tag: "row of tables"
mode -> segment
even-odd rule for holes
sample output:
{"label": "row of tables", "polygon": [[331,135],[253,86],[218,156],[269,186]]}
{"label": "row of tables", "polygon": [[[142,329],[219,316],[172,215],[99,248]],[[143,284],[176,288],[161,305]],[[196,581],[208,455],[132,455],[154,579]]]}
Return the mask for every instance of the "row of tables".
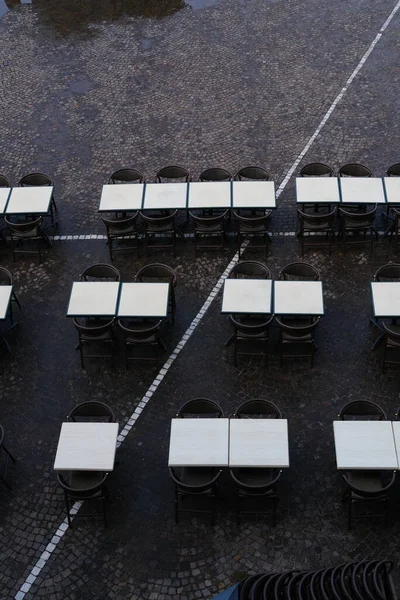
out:
{"label": "row of tables", "polygon": [[16,187],[10,188],[0,187],[0,215],[17,215],[30,214],[45,215],[49,213],[53,190],[53,186],[31,186],[27,187]]}
{"label": "row of tables", "polygon": [[370,178],[362,177],[301,177],[296,179],[296,202],[299,204],[316,203],[321,204],[380,204],[400,204],[400,178],[394,177],[374,177]]}
{"label": "row of tables", "polygon": [[333,421],[337,468],[341,470],[363,469],[370,470],[400,470],[400,422],[380,421]]}

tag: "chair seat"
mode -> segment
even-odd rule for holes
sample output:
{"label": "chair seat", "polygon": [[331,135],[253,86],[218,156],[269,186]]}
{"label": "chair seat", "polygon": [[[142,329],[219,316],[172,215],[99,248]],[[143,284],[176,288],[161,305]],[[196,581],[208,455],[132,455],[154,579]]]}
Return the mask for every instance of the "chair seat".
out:
{"label": "chair seat", "polygon": [[[362,492],[363,491],[369,493],[378,493],[382,490],[383,484],[382,485],[381,475],[379,471],[369,471],[347,471],[347,478],[351,484]],[[353,496],[360,497],[357,493],[353,491],[352,494]]]}
{"label": "chair seat", "polygon": [[215,475],[215,468],[193,467],[182,467],[179,477],[182,483],[186,485],[200,486],[205,484],[213,479]]}
{"label": "chair seat", "polygon": [[114,236],[119,236],[131,234],[137,234],[136,229],[134,225],[121,229],[117,228],[109,227],[109,235]]}
{"label": "chair seat", "polygon": [[233,471],[237,479],[245,485],[261,487],[265,486],[271,483],[276,475],[274,475],[274,471],[269,468],[235,468]]}
{"label": "chair seat", "polygon": [[267,227],[263,224],[256,226],[250,226],[241,224],[240,227],[240,232],[243,233],[267,233]]}
{"label": "chair seat", "polygon": [[345,228],[350,230],[354,229],[354,230],[371,228],[373,226],[371,222],[367,220],[363,221],[359,221],[356,223],[352,221],[345,218],[344,219],[344,226]]}
{"label": "chair seat", "polygon": [[76,490],[83,490],[94,487],[100,483],[104,477],[104,473],[100,471],[71,471],[69,482],[70,487]]}
{"label": "chair seat", "polygon": [[39,230],[36,226],[35,228],[29,231],[24,232],[20,232],[12,231],[12,236],[15,238],[32,238],[40,236],[40,234]]}
{"label": "chair seat", "polygon": [[312,341],[312,334],[310,333],[303,335],[292,335],[284,331],[282,331],[282,340],[283,342],[287,341],[287,342],[291,341],[296,342],[305,342]]}
{"label": "chair seat", "polygon": [[318,231],[322,233],[325,232],[331,232],[333,228],[328,225],[323,224],[323,225],[316,223],[308,223],[303,225],[303,232],[316,232]]}
{"label": "chair seat", "polygon": [[132,334],[133,335],[128,335],[125,339],[126,343],[131,344],[138,344],[145,343],[143,344],[156,343],[157,339],[156,335],[152,335],[146,338],[137,338]]}
{"label": "chair seat", "polygon": [[267,339],[268,335],[268,331],[264,331],[256,334],[249,334],[241,332],[237,332],[237,338],[243,340],[263,339]]}
{"label": "chair seat", "polygon": [[214,232],[217,233],[222,233],[223,231],[223,225],[224,224],[220,223],[212,226],[208,226],[196,225],[195,230],[198,233],[210,233]]}
{"label": "chair seat", "polygon": [[158,233],[162,232],[165,233],[169,232],[173,233],[175,231],[173,227],[169,224],[162,226],[155,226],[152,224],[148,224],[147,227],[147,232],[150,233]]}
{"label": "chair seat", "polygon": [[88,335],[84,333],[81,333],[81,341],[95,342],[96,341],[103,341],[112,340],[111,332],[109,331],[108,331],[100,335]]}

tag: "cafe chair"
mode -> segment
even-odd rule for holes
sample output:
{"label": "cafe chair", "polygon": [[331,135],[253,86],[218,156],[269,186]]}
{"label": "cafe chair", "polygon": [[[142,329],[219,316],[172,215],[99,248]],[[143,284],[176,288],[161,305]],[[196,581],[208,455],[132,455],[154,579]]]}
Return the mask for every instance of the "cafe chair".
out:
{"label": "cafe chair", "polygon": [[81,273],[79,277],[80,281],[112,281],[117,282],[121,280],[120,274],[118,270],[113,266],[107,264],[99,263],[91,266],[87,268]]}
{"label": "cafe chair", "polygon": [[[374,227],[374,223],[377,207],[375,204],[372,208],[364,212],[356,213],[339,207],[339,214],[341,217],[341,227],[340,234],[342,238],[345,252],[348,245],[356,245],[370,243],[370,249],[372,252],[374,237],[378,239],[378,233]],[[367,237],[369,234],[369,240]]]}
{"label": "cafe chair", "polygon": [[142,173],[135,169],[127,168],[123,168],[116,171],[110,176],[109,181],[110,184],[137,183],[144,183],[145,179]]}
{"label": "cafe chair", "polygon": [[[222,470],[212,467],[170,467],[169,470],[175,489],[174,503],[175,513],[175,522],[179,523],[179,514],[183,512],[187,513],[204,514],[210,515],[212,525],[215,524],[216,505],[217,493],[217,483]],[[187,500],[195,501],[192,506],[187,507]]]}
{"label": "cafe chair", "polygon": [[373,402],[368,400],[359,400],[348,403],[342,407],[338,415],[338,420],[373,420],[375,419],[381,421],[387,419],[386,413],[380,406]]}
{"label": "cafe chair", "polygon": [[104,403],[96,401],[88,401],[75,406],[65,419],[69,422],[106,422],[113,423],[117,421],[111,408]]}
{"label": "cafe chair", "polygon": [[171,313],[171,318],[173,324],[175,322],[176,304],[175,289],[177,285],[177,277],[175,271],[167,265],[160,263],[151,263],[141,268],[135,275],[135,281],[142,282],[164,282],[170,284],[169,292],[168,309]]}
{"label": "cafe chair", "polygon": [[[111,358],[113,367],[115,366],[114,355],[115,344],[116,344],[113,332],[113,328],[115,323],[115,318],[113,318],[107,322],[99,324],[97,319],[91,322],[90,319],[80,320],[74,317],[73,323],[78,333],[78,348],[80,352],[81,366],[84,370],[85,366],[85,359],[92,358]],[[94,354],[88,354],[84,352],[84,347],[102,346],[109,349],[108,353]]]}
{"label": "cafe chair", "polygon": [[394,234],[394,242],[396,247],[399,242],[400,238],[399,234],[400,232],[400,206],[389,205],[388,204],[388,208],[390,206],[391,216],[393,221],[390,227],[387,231],[387,233],[391,233],[392,237]]}
{"label": "cafe chair", "polygon": [[179,166],[171,165],[163,168],[158,171],[155,178],[155,183],[161,183],[171,181],[181,180],[184,182],[188,182],[191,180],[189,171],[183,167]]}
{"label": "cafe chair", "polygon": [[222,168],[210,168],[205,170],[201,173],[198,180],[204,182],[209,181],[228,181],[232,180],[232,176],[230,172]]}
{"label": "cafe chair", "polygon": [[[386,527],[388,525],[389,515],[389,491],[395,482],[396,475],[396,471],[352,470],[342,473],[342,477],[347,487],[347,489],[343,497],[343,501],[347,501],[348,507],[348,528],[350,531],[354,518],[365,518],[370,519],[374,517],[384,518]],[[372,514],[368,512],[361,514],[356,514],[356,506],[361,504],[369,506],[373,504],[380,506],[383,511]]]}
{"label": "cafe chair", "polygon": [[11,488],[7,480],[7,474],[10,460],[15,464],[16,460],[4,443],[5,435],[3,427],[0,424],[0,455],[3,455],[4,459],[3,464],[1,468],[0,475],[0,480],[5,484],[8,489],[12,489]]}
{"label": "cafe chair", "polygon": [[98,471],[72,471],[57,474],[57,479],[64,493],[68,524],[72,528],[71,509],[75,502],[81,502],[86,500],[95,501],[101,505],[101,512],[97,511],[92,513],[75,512],[74,518],[91,517],[103,517],[104,521],[104,526],[107,527],[107,502],[109,495],[105,484],[108,474]]}
{"label": "cafe chair", "polygon": [[391,262],[390,262],[377,269],[374,275],[373,280],[379,282],[391,281],[392,282],[400,282],[400,264]]}
{"label": "cafe chair", "polygon": [[[10,271],[3,267],[0,267],[0,285],[4,285],[13,286],[13,277]],[[13,302],[17,305],[20,311],[22,310],[21,304],[17,295],[13,288],[11,296],[11,301],[9,306],[9,310],[10,320],[13,324]]]}
{"label": "cafe chair", "polygon": [[[237,366],[237,360],[238,356],[253,356],[264,357],[266,363],[268,363],[268,357],[269,329],[274,317],[265,315],[257,317],[256,316],[246,317],[229,315],[229,319],[234,329],[234,365]],[[254,351],[256,346],[259,351]]]}
{"label": "cafe chair", "polygon": [[270,181],[270,176],[266,170],[260,167],[254,166],[249,166],[241,169],[237,172],[234,178],[235,180],[240,181],[258,180],[259,181]]}
{"label": "cafe chair", "polygon": [[[31,186],[35,187],[42,186],[55,186],[51,179],[48,175],[41,173],[37,172],[35,173],[27,174],[19,180],[19,186],[23,187],[27,187]],[[53,225],[55,225],[54,218],[54,211],[57,212],[57,207],[54,196],[54,190],[51,197],[50,208],[50,214],[51,220]]]}
{"label": "cafe chair", "polygon": [[137,250],[137,256],[139,256],[139,239],[137,229],[137,221],[139,213],[137,212],[130,216],[116,219],[112,219],[101,217],[106,229],[107,242],[109,251],[110,260],[113,261],[113,254],[116,252],[124,252],[133,250]]}
{"label": "cafe chair", "polygon": [[[10,237],[13,260],[14,261],[17,254],[21,253],[28,254],[38,254],[40,264],[42,256],[41,251],[41,241],[45,242],[47,246],[52,247],[52,243],[46,234],[42,227],[43,219],[39,217],[33,220],[19,223],[13,222],[7,216],[4,219],[10,233]],[[29,250],[23,247],[23,242],[36,242],[36,251],[33,246]]]}
{"label": "cafe chair", "polygon": [[[124,319],[118,319],[118,325],[124,336],[125,366],[127,370],[129,361],[151,361],[156,363],[157,370],[159,366],[159,347],[166,351],[166,347],[164,342],[160,336],[160,329],[162,324],[162,320],[156,321],[145,319],[142,321],[131,321]],[[147,348],[151,352],[146,352]]]}
{"label": "cafe chair", "polygon": [[400,163],[395,163],[388,168],[386,172],[388,177],[400,177]]}
{"label": "cafe chair", "polygon": [[198,249],[223,249],[225,242],[225,222],[229,211],[227,210],[220,214],[208,216],[202,216],[194,215],[191,211],[189,213],[194,225],[194,247],[195,257],[197,257]]}
{"label": "cafe chair", "polygon": [[[230,470],[231,477],[237,488],[237,505],[236,509],[237,523],[239,525],[243,516],[248,515],[261,515],[272,514],[273,524],[276,525],[277,515],[277,507],[278,497],[276,493],[276,487],[281,475],[282,471],[278,469],[270,468],[235,468]],[[268,503],[272,506],[272,512],[268,510]]]}
{"label": "cafe chair", "polygon": [[196,417],[203,418],[210,417],[217,418],[221,418],[225,416],[222,409],[215,401],[205,398],[195,398],[188,401],[181,407],[176,415],[177,418],[192,418]]}
{"label": "cafe chair", "polygon": [[257,243],[251,244],[249,243],[246,248],[248,250],[264,250],[265,259],[268,256],[269,244],[268,224],[271,217],[271,210],[261,216],[253,216],[249,217],[240,215],[238,211],[233,211],[236,221],[236,233],[238,257],[240,258],[242,241],[248,238],[255,238],[261,240]]}
{"label": "cafe chair", "polygon": [[303,257],[306,246],[307,247],[315,248],[318,247],[328,247],[331,254],[332,246],[335,236],[335,232],[333,226],[336,213],[336,208],[327,213],[308,213],[297,209],[298,216],[300,224],[300,229],[298,235],[301,242],[301,252]]}
{"label": "cafe chair", "polygon": [[257,278],[262,279],[271,279],[271,273],[268,267],[264,264],[260,262],[256,261],[240,261],[234,266],[229,274],[229,278],[233,278],[236,279],[241,278],[245,279],[248,278],[253,279]]}
{"label": "cafe chair", "polygon": [[4,187],[8,188],[11,187],[10,182],[6,176],[0,174],[0,187]]}
{"label": "cafe chair", "polygon": [[382,373],[385,373],[387,365],[400,365],[400,325],[392,324],[389,325],[382,319],[380,326],[384,333],[384,351],[382,361]]}
{"label": "cafe chair", "polygon": [[316,347],[314,340],[314,335],[315,329],[320,321],[320,317],[303,318],[286,320],[282,317],[275,316],[275,320],[280,330],[280,340],[279,344],[280,360],[280,366],[282,367],[284,358],[305,358],[309,359],[310,367],[313,366]]}
{"label": "cafe chair", "polygon": [[284,266],[279,273],[279,280],[304,281],[316,281],[320,280],[320,274],[318,270],[313,266],[307,263],[299,262],[294,262]]}
{"label": "cafe chair", "polygon": [[260,418],[264,419],[268,418],[273,419],[281,419],[282,415],[280,410],[273,402],[260,398],[249,400],[240,405],[236,410],[232,418],[237,418],[241,419],[248,418]]}
{"label": "cafe chair", "polygon": [[[144,234],[145,240],[145,247],[146,255],[147,257],[149,248],[167,249],[172,248],[174,258],[176,255],[176,227],[175,220],[178,210],[172,211],[164,211],[167,213],[162,216],[150,216],[141,211],[141,217],[144,222],[145,230]],[[157,237],[163,240],[161,243],[152,243]]]}
{"label": "cafe chair", "polygon": [[333,176],[333,169],[329,166],[323,163],[317,162],[313,162],[315,163],[310,163],[302,167],[299,173],[299,177],[320,177],[325,176],[329,177]]}
{"label": "cafe chair", "polygon": [[346,164],[339,168],[338,173],[339,177],[372,177],[372,171],[367,167],[361,164],[357,163],[350,163]]}

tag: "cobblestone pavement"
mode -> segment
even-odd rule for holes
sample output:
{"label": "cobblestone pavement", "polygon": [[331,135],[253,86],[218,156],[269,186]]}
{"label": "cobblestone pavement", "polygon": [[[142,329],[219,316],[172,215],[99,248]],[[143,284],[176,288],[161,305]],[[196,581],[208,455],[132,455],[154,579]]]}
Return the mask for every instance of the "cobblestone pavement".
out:
{"label": "cobblestone pavement", "polygon": [[[332,254],[308,252],[305,258],[320,269],[325,287],[326,314],[319,327],[316,365],[311,371],[299,362],[280,369],[275,353],[267,369],[254,359],[233,368],[232,349],[222,346],[229,333],[227,319],[219,314],[220,296],[216,299],[118,451],[118,466],[109,479],[111,498],[109,529],[85,519],[73,524],[51,556],[24,598],[165,600],[207,598],[247,573],[295,567],[316,567],[353,558],[388,556],[399,562],[397,500],[400,490],[395,490],[392,525],[385,531],[377,520],[358,525],[348,534],[335,461],[331,423],[341,405],[351,399],[368,398],[380,403],[391,417],[400,403],[397,373],[380,374],[380,350],[370,352],[375,332],[370,326],[370,281],[376,268],[397,256],[388,239],[379,240],[372,255],[357,249],[344,256],[338,243]],[[314,0],[292,1],[235,0],[175,2],[97,2],[95,11],[86,0],[33,0],[31,7],[6,0],[10,10],[0,21],[1,135],[0,170],[15,182],[24,174],[37,169],[54,176],[61,220],[59,234],[103,233],[97,212],[100,190],[111,171],[123,165],[139,167],[149,179],[165,163],[185,164],[196,176],[207,166],[220,165],[233,170],[250,163],[264,165],[279,184],[392,10],[394,2],[349,1],[322,5]],[[75,333],[65,314],[71,283],[88,264],[109,259],[104,241],[59,242],[45,252],[42,266],[25,257],[12,264],[8,248],[0,247],[1,264],[12,270],[23,307],[19,327],[8,335],[14,354],[2,357],[0,419],[18,461],[10,476],[12,492],[0,487],[0,599],[14,598],[64,517],[64,503],[52,469],[60,424],[73,405],[90,397],[111,403],[122,427],[154,379],[155,371],[144,365],[125,370],[120,356],[116,370],[96,361],[83,371],[75,347]],[[255,520],[237,527],[234,518],[234,491],[224,473],[216,527],[201,519],[183,519],[179,527],[173,523],[173,489],[166,469],[170,419],[185,400],[201,394],[218,400],[229,415],[244,398],[263,396],[276,402],[289,420],[291,465],[282,478],[278,524]],[[398,159],[399,140],[392,116],[398,114],[398,31],[400,18],[397,14],[303,161],[322,160],[335,167],[352,160],[367,163],[378,175]],[[231,243],[223,253],[207,253],[195,260],[190,243],[179,242],[177,259],[162,254],[157,256],[178,271],[178,317],[175,327],[167,326],[163,335],[172,352],[235,252]],[[281,197],[273,222],[275,232],[289,233],[296,229],[292,179]],[[276,277],[280,267],[298,257],[295,237],[275,236],[268,264]],[[147,260],[127,256],[114,261],[127,281]]]}

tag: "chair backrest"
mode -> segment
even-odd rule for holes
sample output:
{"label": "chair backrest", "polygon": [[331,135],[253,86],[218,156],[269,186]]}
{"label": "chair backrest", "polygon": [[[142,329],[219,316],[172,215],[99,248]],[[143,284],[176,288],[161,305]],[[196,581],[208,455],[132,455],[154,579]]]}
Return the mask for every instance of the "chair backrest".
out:
{"label": "chair backrest", "polygon": [[170,165],[163,168],[158,171],[155,178],[155,181],[160,183],[164,180],[169,180],[184,179],[185,183],[190,181],[190,174],[188,170],[183,167],[174,165]]}
{"label": "chair backrest", "polygon": [[94,340],[99,337],[110,331],[113,326],[115,322],[115,317],[108,321],[99,325],[97,324],[92,326],[84,325],[76,318],[73,318],[73,322],[75,327],[79,333],[80,336],[84,336],[86,338],[93,338]]}
{"label": "chair backrest", "polygon": [[367,222],[372,224],[374,220],[377,208],[376,204],[367,211],[358,213],[349,211],[340,207],[339,208],[339,212],[341,216],[345,218],[346,223],[356,225],[360,223],[362,224]]}
{"label": "chair backrest", "polygon": [[83,422],[103,420],[109,422],[116,422],[115,416],[111,408],[104,403],[96,401],[89,401],[78,405],[71,411],[67,417],[67,421],[77,422]]}
{"label": "chair backrest", "polygon": [[222,168],[210,168],[205,170],[201,173],[199,177],[199,181],[231,181],[232,177],[231,173],[226,170]]}
{"label": "chair backrest", "polygon": [[342,166],[338,171],[339,177],[372,177],[372,171],[367,167],[361,164],[355,163],[350,163]]}
{"label": "chair backrest", "polygon": [[315,281],[320,280],[320,274],[318,270],[313,266],[307,263],[299,262],[296,262],[285,265],[279,273],[279,280],[313,280]]}
{"label": "chair backrest", "polygon": [[161,326],[162,320],[155,321],[150,321],[147,323],[138,323],[135,327],[135,324],[127,325],[121,318],[118,321],[119,328],[124,332],[125,336],[139,341],[143,341],[151,337],[157,333]]}
{"label": "chair backrest", "polygon": [[303,325],[290,325],[288,321],[284,321],[278,316],[276,316],[275,319],[278,325],[283,332],[285,332],[293,338],[298,338],[300,339],[313,333],[320,320],[320,317],[311,317],[310,321]]}
{"label": "chair backrest", "polygon": [[143,220],[144,220],[146,227],[150,227],[152,229],[163,229],[167,226],[173,227],[175,222],[175,218],[178,211],[174,210],[163,216],[151,216],[147,215],[143,212],[140,213]]}
{"label": "chair backrest", "polygon": [[11,273],[6,268],[2,267],[0,267],[0,285],[12,285],[13,283],[13,278]]}
{"label": "chair backrest", "polygon": [[136,182],[140,183],[144,182],[144,177],[142,173],[135,169],[127,168],[123,168],[116,171],[111,175],[109,179],[109,183],[117,184],[118,183],[129,183]]}
{"label": "chair backrest", "polygon": [[217,481],[222,471],[215,468],[204,467],[204,468],[199,467],[197,470],[203,469],[205,472],[210,472],[210,478],[206,481],[199,484],[188,484],[181,481],[179,474],[178,469],[169,466],[170,475],[178,489],[185,491],[191,494],[201,494],[206,491],[210,489]]}
{"label": "chair backrest", "polygon": [[270,178],[270,176],[266,170],[260,167],[254,166],[249,166],[239,170],[235,175],[235,179],[239,180],[259,180],[268,181]]}
{"label": "chair backrest", "polygon": [[12,232],[16,234],[21,233],[25,234],[35,230],[36,228],[41,226],[42,222],[42,217],[39,217],[31,221],[21,222],[22,223],[17,223],[10,221],[8,217],[5,217],[4,220],[7,225]]}
{"label": "chair backrest", "polygon": [[391,165],[387,170],[387,174],[389,177],[394,176],[400,176],[400,163],[398,163]]}
{"label": "chair backrest", "polygon": [[257,477],[257,484],[252,484],[245,482],[240,479],[240,469],[230,469],[230,473],[232,478],[235,483],[241,490],[251,492],[258,491],[264,493],[268,491],[273,489],[276,485],[281,475],[282,471],[280,469],[272,468],[270,469],[263,469],[262,473],[265,474],[265,483],[262,482],[262,477]]}
{"label": "chair backrest", "polygon": [[380,282],[383,281],[400,281],[400,264],[396,263],[387,263],[381,267],[375,272],[374,277],[374,281]]}
{"label": "chair backrest", "polygon": [[387,481],[382,483],[382,487],[375,489],[368,490],[361,488],[357,487],[348,476],[346,472],[342,472],[342,477],[348,487],[354,492],[358,495],[367,498],[377,498],[387,493],[388,490],[392,487],[395,482],[396,476],[396,471],[391,472],[389,471],[381,471],[388,478]]}
{"label": "chair backrest", "polygon": [[229,275],[230,278],[241,278],[242,275],[244,279],[245,278],[253,278],[270,279],[271,275],[270,271],[268,267],[262,263],[257,261],[242,261],[244,262],[239,262],[234,266]]}
{"label": "chair backrest", "polygon": [[314,163],[310,163],[301,168],[299,175],[302,177],[313,176],[311,177],[320,176],[333,176],[333,169],[329,166],[323,163],[316,162]]}
{"label": "chair backrest", "polygon": [[261,323],[257,322],[257,323],[253,325],[249,324],[245,324],[237,320],[233,315],[229,315],[229,319],[235,329],[235,331],[246,335],[247,336],[257,336],[263,333],[265,333],[271,324],[274,318],[273,314]]}
{"label": "chair backrest", "polygon": [[327,228],[331,228],[333,224],[336,212],[336,207],[331,212],[325,213],[321,213],[315,212],[311,213],[302,211],[298,208],[297,210],[300,221],[301,228],[307,228],[307,225],[312,226],[313,230],[318,227],[322,229]]}
{"label": "chair backrest", "polygon": [[179,410],[176,416],[178,418],[192,418],[197,416],[203,418],[207,415],[211,417],[215,417],[220,418],[224,416],[222,408],[214,401],[206,398],[194,398],[185,403]]}
{"label": "chair backrest", "polygon": [[99,263],[91,266],[85,269],[80,275],[80,280],[83,281],[101,280],[120,281],[120,274],[118,270],[112,265],[104,264]]}
{"label": "chair backrest", "polygon": [[6,176],[2,175],[0,175],[0,187],[11,187],[10,184],[10,182]]}
{"label": "chair backrest", "polygon": [[138,211],[131,216],[126,218],[118,219],[108,219],[101,217],[104,224],[105,224],[107,232],[108,234],[112,230],[116,231],[116,230],[122,234],[125,230],[129,229],[134,226],[139,214]]}
{"label": "chair backrest", "polygon": [[282,419],[282,414],[279,408],[273,403],[267,400],[260,398],[249,400],[243,403],[237,408],[235,412],[234,417],[243,419],[244,418],[263,418]]}
{"label": "chair backrest", "polygon": [[47,175],[42,173],[32,173],[26,175],[19,180],[19,185],[23,187],[26,186],[49,186],[53,185],[51,178]]}
{"label": "chair backrest", "polygon": [[392,329],[390,325],[388,325],[385,321],[381,321],[381,326],[388,339],[390,339],[397,344],[399,344],[400,342],[400,333],[398,330]]}
{"label": "chair backrest", "polygon": [[172,268],[167,265],[160,263],[152,263],[143,267],[136,273],[135,277],[135,281],[144,282],[150,280],[162,280],[168,282],[175,287],[177,284],[177,277],[175,272]]}
{"label": "chair backrest", "polygon": [[74,497],[82,499],[92,497],[97,494],[97,492],[101,490],[107,478],[108,473],[104,473],[102,479],[93,486],[85,488],[80,487],[78,488],[73,488],[65,478],[62,474],[58,473],[57,476],[58,482],[61,486],[66,494],[70,497]]}
{"label": "chair backrest", "polygon": [[204,229],[211,229],[218,225],[223,224],[229,211],[227,210],[217,215],[207,216],[202,216],[194,215],[190,210],[189,212],[190,216],[194,223],[196,227]]}
{"label": "chair backrest", "polygon": [[342,420],[346,420],[346,416],[354,419],[352,420],[357,420],[361,417],[368,417],[368,421],[372,417],[377,417],[378,420],[385,420],[387,419],[385,411],[381,407],[375,403],[371,401],[367,400],[360,400],[358,401],[353,401],[349,403],[342,407],[338,415],[338,419]]}
{"label": "chair backrest", "polygon": [[267,214],[265,215],[249,217],[245,217],[241,215],[236,211],[233,211],[239,230],[241,225],[242,225],[249,229],[253,228],[258,229],[261,225],[266,225],[270,219],[270,215]]}

